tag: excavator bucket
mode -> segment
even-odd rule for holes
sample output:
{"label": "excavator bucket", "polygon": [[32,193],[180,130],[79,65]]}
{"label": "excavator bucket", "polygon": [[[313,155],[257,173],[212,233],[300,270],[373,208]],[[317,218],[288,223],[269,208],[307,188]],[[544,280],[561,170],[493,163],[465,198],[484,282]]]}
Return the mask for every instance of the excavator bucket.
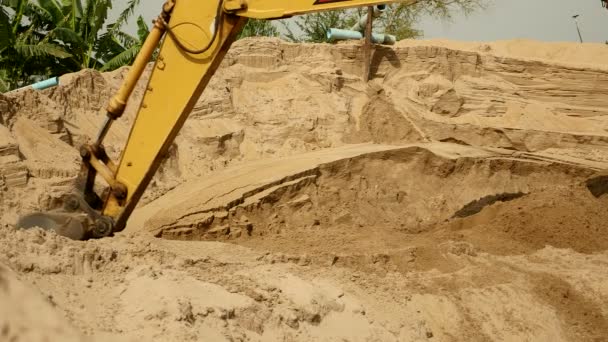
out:
{"label": "excavator bucket", "polygon": [[49,212],[47,213],[34,213],[21,217],[16,226],[21,229],[41,228],[45,230],[53,230],[59,235],[76,240],[85,240],[87,232],[86,227],[86,214],[75,213]]}

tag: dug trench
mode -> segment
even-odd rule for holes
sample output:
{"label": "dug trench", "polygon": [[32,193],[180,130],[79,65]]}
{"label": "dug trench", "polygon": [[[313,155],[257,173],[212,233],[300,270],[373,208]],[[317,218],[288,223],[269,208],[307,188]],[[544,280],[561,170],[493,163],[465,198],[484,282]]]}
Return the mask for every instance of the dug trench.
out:
{"label": "dug trench", "polygon": [[595,197],[586,185],[596,171],[587,167],[527,158],[515,158],[507,151],[484,151],[452,144],[439,144],[440,148],[421,145],[402,148],[392,148],[338,160],[303,169],[268,183],[261,183],[251,188],[241,184],[234,191],[233,196],[220,200],[211,193],[202,197],[197,191],[214,193],[212,189],[204,186],[186,196],[188,205],[175,204],[148,220],[146,226],[159,237],[182,240],[217,240],[245,246],[267,253],[272,262],[291,262],[301,265],[335,266],[378,273],[435,270],[453,272],[465,266],[448,255],[529,255],[548,246],[569,249],[582,253],[593,253],[608,249],[608,236],[604,233],[608,217],[606,196]]}

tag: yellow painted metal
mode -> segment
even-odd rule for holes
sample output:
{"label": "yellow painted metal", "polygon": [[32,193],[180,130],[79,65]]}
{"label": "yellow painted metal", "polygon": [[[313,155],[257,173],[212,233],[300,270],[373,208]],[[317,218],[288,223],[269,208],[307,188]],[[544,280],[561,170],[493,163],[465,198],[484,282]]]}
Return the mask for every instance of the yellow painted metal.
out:
{"label": "yellow painted metal", "polygon": [[213,38],[214,22],[218,7],[218,1],[177,0],[171,15],[169,26],[173,33],[164,39],[145,94],[116,173],[116,179],[127,187],[128,194],[126,207],[121,207],[116,199],[111,194],[104,207],[103,214],[117,219],[115,230],[122,230],[128,217],[156,171],[168,149],[177,134],[232,43],[246,22],[246,18],[224,14],[220,22],[220,28],[216,39],[208,51],[199,55],[189,54],[179,49],[174,40],[173,34],[182,44],[193,50],[204,48]]}
{"label": "yellow painted metal", "polygon": [[152,55],[159,43],[164,33],[164,28],[160,25],[155,24],[153,28],[142,46],[141,51],[136,58],[119,90],[111,100],[107,108],[107,112],[116,117],[114,118],[121,116],[124,111],[127,102],[147,64],[151,59]]}
{"label": "yellow painted metal", "polygon": [[240,10],[246,8],[246,0],[224,0],[224,9],[229,12]]}
{"label": "yellow painted metal", "polygon": [[115,174],[118,168],[116,164],[111,160],[108,160],[106,164],[108,168],[109,168],[113,175],[114,174]]}
{"label": "yellow painted metal", "polygon": [[388,1],[386,0],[339,0],[341,1],[331,0],[246,0],[247,8],[236,12],[237,15],[250,18],[263,19],[269,19],[280,18],[315,12],[356,7],[368,6],[401,2],[399,3],[411,4],[415,3],[419,0]]}
{"label": "yellow painted metal", "polygon": [[90,163],[91,165],[102,178],[111,186],[112,186],[115,181],[114,174],[114,172],[104,163],[98,159],[95,155],[91,155],[90,159]]}

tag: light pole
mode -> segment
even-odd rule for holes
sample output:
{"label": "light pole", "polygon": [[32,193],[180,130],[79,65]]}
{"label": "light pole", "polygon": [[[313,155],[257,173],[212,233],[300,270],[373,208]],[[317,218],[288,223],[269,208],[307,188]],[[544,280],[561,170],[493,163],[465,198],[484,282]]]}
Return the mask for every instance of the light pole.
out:
{"label": "light pole", "polygon": [[583,43],[583,40],[578,23],[578,19],[576,19],[580,16],[578,14],[571,17],[574,19],[578,34],[580,41],[580,43]]}

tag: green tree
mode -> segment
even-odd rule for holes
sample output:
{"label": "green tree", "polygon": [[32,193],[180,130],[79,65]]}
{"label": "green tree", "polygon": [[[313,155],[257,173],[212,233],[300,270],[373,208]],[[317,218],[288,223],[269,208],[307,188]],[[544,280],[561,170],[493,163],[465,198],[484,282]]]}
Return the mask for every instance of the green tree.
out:
{"label": "green tree", "polygon": [[415,28],[415,24],[424,16],[430,16],[445,20],[451,20],[454,13],[459,12],[468,15],[477,10],[484,9],[489,1],[486,0],[419,0],[410,5],[404,4],[393,4],[389,5],[385,15],[381,16],[377,21],[377,27],[383,32],[396,35],[398,39],[417,38],[423,35],[422,31]]}
{"label": "green tree", "polygon": [[425,8],[420,3],[409,6],[403,5],[389,5],[384,14],[374,20],[374,30],[378,30],[381,32],[391,34],[396,36],[398,40],[412,38],[420,38],[424,33],[420,30],[415,28],[415,25],[422,13],[421,8]]}
{"label": "green tree", "polygon": [[[374,31],[396,35],[398,39],[415,38],[422,36],[423,32],[415,28],[415,24],[426,14],[446,20],[450,20],[455,12],[460,11],[467,14],[485,7],[487,0],[419,0],[413,3],[405,4],[389,4],[384,14],[374,20]],[[329,42],[326,34],[329,28],[341,28],[350,29],[367,11],[366,7],[347,10],[309,14],[298,17],[294,20],[296,30],[286,21],[282,22],[287,32],[286,38],[295,42],[303,41],[312,42]]]}
{"label": "green tree", "polygon": [[276,37],[280,35],[277,29],[272,23],[271,21],[266,20],[262,20],[250,19],[245,26],[239,35],[238,39],[249,37],[261,37],[259,36],[268,37]]}
{"label": "green tree", "polygon": [[304,15],[296,18],[293,22],[300,33],[295,33],[288,21],[281,21],[287,31],[286,38],[294,42],[328,42],[327,31],[331,28],[337,28],[348,27],[347,23],[353,22],[354,14],[353,10],[344,10],[342,11],[328,11]]}

